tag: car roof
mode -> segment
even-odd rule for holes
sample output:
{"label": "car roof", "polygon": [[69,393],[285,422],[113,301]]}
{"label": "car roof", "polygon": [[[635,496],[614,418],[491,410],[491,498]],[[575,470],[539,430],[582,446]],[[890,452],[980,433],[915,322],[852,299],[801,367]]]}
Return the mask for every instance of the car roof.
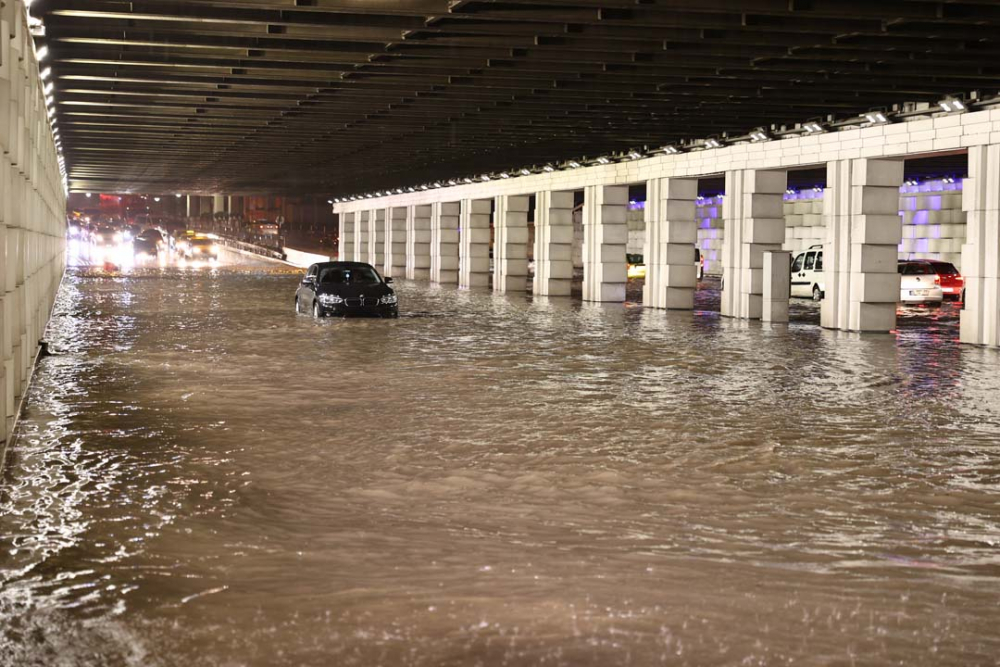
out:
{"label": "car roof", "polygon": [[346,261],[332,261],[330,262],[323,262],[312,265],[321,268],[329,268],[333,267],[348,268],[357,268],[362,267],[375,268],[370,264],[362,262]]}

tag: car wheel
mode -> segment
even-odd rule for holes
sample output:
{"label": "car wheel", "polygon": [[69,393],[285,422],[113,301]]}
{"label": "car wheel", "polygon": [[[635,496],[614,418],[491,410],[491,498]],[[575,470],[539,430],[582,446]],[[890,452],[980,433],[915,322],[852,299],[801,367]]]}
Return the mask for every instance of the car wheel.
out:
{"label": "car wheel", "polygon": [[296,314],[297,314],[301,313],[301,309],[299,299],[296,295],[295,302],[295,310]]}
{"label": "car wheel", "polygon": [[312,311],[314,318],[319,318],[323,317],[318,301],[314,301]]}
{"label": "car wheel", "polygon": [[812,299],[817,302],[822,301],[822,293],[817,284],[813,289],[812,294]]}

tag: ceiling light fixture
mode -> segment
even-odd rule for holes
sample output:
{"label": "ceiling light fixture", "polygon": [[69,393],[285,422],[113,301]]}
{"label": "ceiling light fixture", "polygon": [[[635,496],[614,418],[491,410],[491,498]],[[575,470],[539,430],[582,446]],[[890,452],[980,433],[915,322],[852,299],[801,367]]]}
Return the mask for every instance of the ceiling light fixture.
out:
{"label": "ceiling light fixture", "polygon": [[954,113],[966,111],[967,107],[963,101],[955,98],[946,98],[938,103],[939,107],[946,113]]}

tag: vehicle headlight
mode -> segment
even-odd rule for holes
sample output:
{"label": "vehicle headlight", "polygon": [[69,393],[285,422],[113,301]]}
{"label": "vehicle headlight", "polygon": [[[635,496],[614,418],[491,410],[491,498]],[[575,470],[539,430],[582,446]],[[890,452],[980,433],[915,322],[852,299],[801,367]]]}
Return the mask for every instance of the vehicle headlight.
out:
{"label": "vehicle headlight", "polygon": [[212,253],[218,254],[220,249],[218,245],[212,245],[211,249]]}
{"label": "vehicle headlight", "polygon": [[334,305],[339,304],[344,302],[344,299],[342,297],[332,294],[320,294],[317,299],[324,305]]}
{"label": "vehicle headlight", "polygon": [[380,305],[396,305],[398,300],[396,294],[391,294],[380,297],[379,302]]}

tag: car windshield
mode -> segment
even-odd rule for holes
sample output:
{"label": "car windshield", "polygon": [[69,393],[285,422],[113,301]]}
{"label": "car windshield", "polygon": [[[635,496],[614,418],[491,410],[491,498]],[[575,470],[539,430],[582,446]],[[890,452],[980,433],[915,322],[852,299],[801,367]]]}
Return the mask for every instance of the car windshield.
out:
{"label": "car windshield", "polygon": [[202,238],[194,238],[196,239],[191,239],[190,243],[193,245],[209,245],[213,244],[212,239]]}
{"label": "car windshield", "polygon": [[643,255],[639,254],[635,254],[627,253],[626,258],[627,263],[632,264],[643,264]]}
{"label": "car windshield", "polygon": [[363,285],[373,285],[382,283],[379,277],[374,270],[368,267],[353,267],[347,268],[342,267],[338,268],[331,268],[323,270],[320,275],[320,284],[340,284]]}

